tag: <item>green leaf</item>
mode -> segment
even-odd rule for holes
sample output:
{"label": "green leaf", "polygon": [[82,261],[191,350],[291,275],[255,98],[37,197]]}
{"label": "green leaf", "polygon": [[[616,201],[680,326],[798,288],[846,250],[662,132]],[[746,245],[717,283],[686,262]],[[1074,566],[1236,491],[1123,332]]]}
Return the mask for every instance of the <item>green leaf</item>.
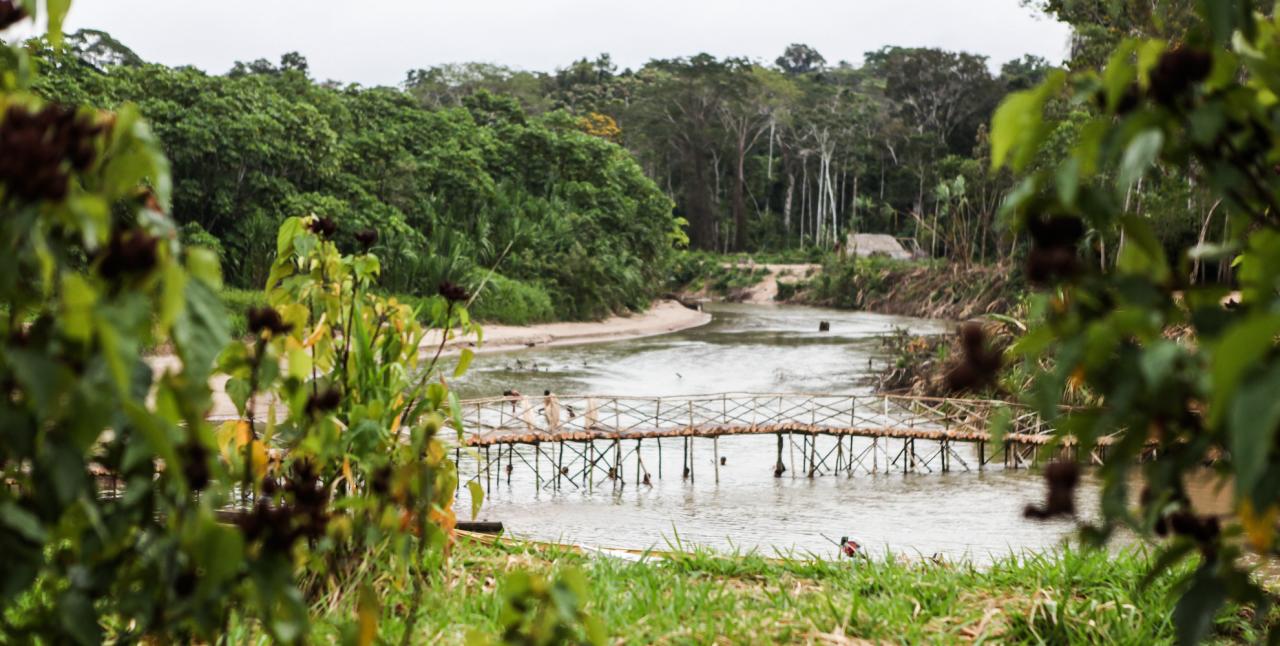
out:
{"label": "green leaf", "polygon": [[1163,147],[1164,141],[1164,134],[1160,130],[1152,128],[1145,131],[1133,138],[1126,149],[1121,162],[1117,183],[1120,190],[1126,191],[1140,179],[1157,159]]}
{"label": "green leaf", "polygon": [[1264,473],[1277,428],[1280,428],[1280,371],[1280,365],[1275,365],[1262,377],[1250,380],[1242,386],[1231,403],[1229,422],[1232,460],[1236,474],[1236,489],[1238,497],[1242,499],[1252,494],[1254,488]]}
{"label": "green leaf", "polygon": [[175,321],[173,336],[176,349],[183,360],[185,374],[197,382],[207,380],[217,356],[231,338],[224,304],[214,290],[201,280],[188,280],[186,286],[186,306]]}
{"label": "green leaf", "polygon": [[1125,214],[1121,219],[1122,226],[1126,236],[1126,243],[1117,261],[1117,268],[1126,273],[1142,276],[1157,284],[1164,284],[1170,277],[1170,270],[1163,246],[1152,230],[1148,221],[1140,217]]}
{"label": "green leaf", "polygon": [[484,490],[477,480],[473,480],[467,483],[471,499],[471,517],[473,521],[478,515],[484,500]]}
{"label": "green leaf", "polygon": [[1189,646],[1201,643],[1208,635],[1218,611],[1224,605],[1226,590],[1213,574],[1213,562],[1209,561],[1201,565],[1192,576],[1192,585],[1180,598],[1173,613],[1178,643]]}
{"label": "green leaf", "polygon": [[89,339],[93,330],[93,308],[98,299],[98,294],[84,277],[75,273],[67,272],[62,275],[60,283],[62,312],[62,328],[66,335],[74,340],[85,341]]}
{"label": "green leaf", "polygon": [[469,349],[463,349],[460,355],[459,360],[454,372],[454,378],[460,378],[466,373],[474,357],[474,352]]}
{"label": "green leaf", "polygon": [[1137,68],[1140,86],[1144,89],[1148,88],[1150,84],[1150,72],[1156,66],[1167,47],[1166,41],[1152,39],[1144,42],[1138,48],[1138,59]]}
{"label": "green leaf", "polygon": [[1211,420],[1216,424],[1221,422],[1230,408],[1238,387],[1247,372],[1274,347],[1276,337],[1280,332],[1280,315],[1257,315],[1230,327],[1212,348],[1212,365],[1211,369],[1213,398],[1210,413]]}
{"label": "green leaf", "polygon": [[302,232],[303,228],[301,219],[297,217],[290,217],[283,222],[278,230],[277,237],[277,257],[282,260],[286,257],[288,251],[292,248],[294,239]]}
{"label": "green leaf", "polygon": [[47,540],[47,533],[36,516],[11,501],[0,502],[0,523],[32,542],[42,544]]}
{"label": "green leaf", "polygon": [[1052,73],[1039,87],[1009,95],[1002,103],[993,116],[991,141],[992,149],[992,170],[998,170],[1008,164],[1016,171],[1020,171],[1030,162],[1045,134],[1043,115],[1044,106],[1048,99],[1059,90],[1066,79],[1065,73],[1059,72]]}

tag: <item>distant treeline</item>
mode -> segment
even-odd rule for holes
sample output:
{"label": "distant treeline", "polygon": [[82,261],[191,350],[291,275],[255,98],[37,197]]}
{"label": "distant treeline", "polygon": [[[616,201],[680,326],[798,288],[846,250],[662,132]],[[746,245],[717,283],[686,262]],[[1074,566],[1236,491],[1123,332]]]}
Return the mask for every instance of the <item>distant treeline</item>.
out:
{"label": "distant treeline", "polygon": [[226,75],[142,63],[133,53],[101,32],[82,32],[69,38],[70,48],[60,53],[44,50],[40,90],[53,100],[110,107],[129,101],[138,105],[164,146],[174,177],[173,213],[188,240],[219,249],[228,281],[235,286],[261,288],[275,253],[275,232],[282,219],[314,212],[338,222],[340,244],[356,247],[355,234],[372,229],[379,233],[375,249],[384,262],[383,288],[398,293],[429,295],[445,279],[475,287],[497,268],[476,311],[505,320],[600,317],[614,311],[644,308],[661,285],[669,254],[684,237],[669,200],[622,146],[584,132],[576,118],[560,110],[530,115],[512,98],[477,93],[447,110],[426,106],[402,89],[343,87],[312,81],[302,56],[287,54],[280,63],[238,65]]}
{"label": "distant treeline", "polygon": [[844,62],[829,66],[820,53],[804,45],[791,45],[771,66],[739,58],[718,59],[704,54],[687,58],[652,61],[640,69],[619,71],[607,55],[578,61],[554,73],[525,72],[486,64],[446,65],[409,73],[404,88],[429,106],[458,106],[481,91],[515,97],[531,113],[567,109],[595,132],[625,144],[677,204],[677,213],[688,220],[694,247],[721,250],[773,250],[812,245],[832,247],[851,229],[916,237],[925,248],[938,255],[978,260],[1001,253],[993,214],[1012,183],[1009,178],[988,176],[986,131],[995,107],[1006,94],[1036,85],[1050,68],[1045,61],[1031,56],[1007,63],[995,74],[983,56],[930,49],[893,47],[869,53],[861,68]]}

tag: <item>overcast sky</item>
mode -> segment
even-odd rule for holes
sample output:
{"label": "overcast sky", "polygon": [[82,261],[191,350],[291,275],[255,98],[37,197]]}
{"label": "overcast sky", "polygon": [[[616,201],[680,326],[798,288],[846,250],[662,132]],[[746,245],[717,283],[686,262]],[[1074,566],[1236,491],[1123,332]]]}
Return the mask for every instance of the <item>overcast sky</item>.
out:
{"label": "overcast sky", "polygon": [[548,72],[582,57],[609,51],[620,67],[638,67],[649,59],[692,55],[704,51],[719,56],[745,56],[771,63],[789,43],[800,42],[816,47],[832,64],[842,59],[860,63],[862,54],[886,45],[933,46],[988,55],[995,65],[1029,52],[1059,63],[1067,50],[1068,28],[1020,6],[1017,0],[374,0],[75,0],[66,30],[88,27],[108,31],[147,60],[173,65],[190,64],[215,73],[225,72],[235,61],[265,58],[276,61],[283,52],[299,51],[309,59],[314,77],[367,84],[397,84],[409,69],[450,62],[483,61]]}

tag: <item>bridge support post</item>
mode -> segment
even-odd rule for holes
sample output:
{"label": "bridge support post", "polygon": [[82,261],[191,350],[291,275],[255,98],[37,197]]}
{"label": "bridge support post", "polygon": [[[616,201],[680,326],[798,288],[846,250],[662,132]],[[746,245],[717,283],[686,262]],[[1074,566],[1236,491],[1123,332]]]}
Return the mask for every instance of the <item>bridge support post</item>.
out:
{"label": "bridge support post", "polygon": [[816,456],[817,435],[811,435],[808,436],[809,440],[809,455],[808,476],[810,479],[814,478],[817,469]]}
{"label": "bridge support post", "polygon": [[541,457],[540,443],[536,442],[534,443],[535,455],[535,492],[541,492],[540,466],[540,455]]}
{"label": "bridge support post", "polygon": [[562,479],[564,472],[563,462],[564,441],[558,442],[559,446],[555,477],[555,489],[560,490]]}
{"label": "bridge support post", "polygon": [[623,466],[621,462],[622,458],[620,444],[620,440],[615,438],[614,441],[614,467],[612,469],[616,476],[616,483],[619,484],[625,485],[625,480],[623,472]]}
{"label": "bridge support post", "polygon": [[795,461],[794,433],[788,431],[787,435],[789,447],[790,467],[792,478],[796,478]]}
{"label": "bridge support post", "polygon": [[783,463],[783,435],[780,431],[777,435],[777,457],[775,465],[774,474],[774,478],[780,478],[783,473],[786,469]]}
{"label": "bridge support post", "polygon": [[506,472],[508,488],[510,486],[512,473],[514,469],[513,461],[514,455],[514,443],[508,445],[508,456]]}
{"label": "bridge support post", "polygon": [[688,480],[691,474],[691,470],[689,464],[689,439],[686,435],[682,441],[683,448],[682,453],[682,479]]}
{"label": "bridge support post", "polygon": [[715,483],[719,485],[720,479],[720,460],[718,448],[718,436],[713,436],[713,460],[715,476]]}
{"label": "bridge support post", "polygon": [[594,447],[593,440],[588,439],[587,442],[587,457],[585,461],[583,473],[587,483],[588,493],[593,493],[594,477]]}
{"label": "bridge support post", "polygon": [[661,437],[657,437],[658,457],[658,475],[659,479],[662,479],[663,475],[662,445],[661,441]]}
{"label": "bridge support post", "polygon": [[485,445],[485,456],[484,473],[486,484],[486,492],[491,492],[492,488],[490,476],[490,445]]}
{"label": "bridge support post", "polygon": [[636,443],[636,477],[634,482],[639,485],[641,481],[641,446],[642,440],[637,438]]}

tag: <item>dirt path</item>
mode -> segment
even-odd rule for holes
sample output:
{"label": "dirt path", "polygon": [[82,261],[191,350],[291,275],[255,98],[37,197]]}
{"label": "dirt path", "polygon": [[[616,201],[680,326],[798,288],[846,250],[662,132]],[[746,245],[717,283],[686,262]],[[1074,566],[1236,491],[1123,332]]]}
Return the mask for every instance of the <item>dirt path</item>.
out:
{"label": "dirt path", "polygon": [[761,282],[745,291],[745,297],[740,302],[755,304],[775,304],[778,291],[778,281],[780,277],[790,281],[797,281],[821,269],[821,265],[815,264],[764,264],[762,265],[745,265],[749,267],[764,267],[770,272]]}

